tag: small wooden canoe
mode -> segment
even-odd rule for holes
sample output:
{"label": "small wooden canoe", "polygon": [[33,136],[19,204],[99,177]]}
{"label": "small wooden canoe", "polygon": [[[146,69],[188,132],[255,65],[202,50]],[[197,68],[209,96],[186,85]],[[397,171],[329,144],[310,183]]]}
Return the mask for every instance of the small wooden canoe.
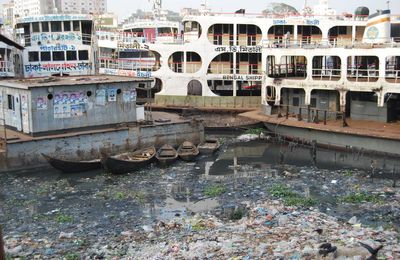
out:
{"label": "small wooden canoe", "polygon": [[129,152],[109,157],[105,159],[103,163],[106,170],[111,173],[116,174],[122,174],[132,172],[140,169],[149,164],[153,161],[155,157],[156,151],[154,147],[148,147],[143,149],[132,152]]}
{"label": "small wooden canoe", "polygon": [[164,144],[157,152],[156,154],[156,158],[161,166],[167,166],[171,164],[177,160],[178,156],[178,154],[175,148],[168,144]]}
{"label": "small wooden canoe", "polygon": [[178,149],[178,154],[181,159],[185,161],[194,161],[196,157],[199,153],[199,151],[195,145],[191,142],[187,141],[184,141]]}
{"label": "small wooden canoe", "polygon": [[67,160],[56,158],[43,154],[42,155],[50,165],[56,169],[61,171],[64,173],[74,173],[90,171],[91,171],[103,168],[100,159],[98,159],[87,161],[77,161]]}
{"label": "small wooden canoe", "polygon": [[211,154],[218,150],[220,146],[218,139],[214,139],[210,138],[211,139],[206,139],[204,143],[199,144],[197,148],[201,154]]}

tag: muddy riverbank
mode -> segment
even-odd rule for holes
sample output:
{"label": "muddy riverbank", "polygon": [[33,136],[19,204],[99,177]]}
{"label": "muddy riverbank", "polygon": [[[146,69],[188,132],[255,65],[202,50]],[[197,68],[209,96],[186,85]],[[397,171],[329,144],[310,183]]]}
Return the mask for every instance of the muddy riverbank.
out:
{"label": "muddy riverbank", "polygon": [[[112,176],[101,172],[69,175],[64,175],[52,170],[44,170],[0,175],[0,222],[4,227],[6,247],[8,254],[13,257],[71,259],[112,257],[116,259],[131,258],[206,258],[235,257],[253,259],[257,250],[259,257],[283,257],[287,259],[299,259],[315,253],[315,247],[324,240],[354,249],[360,241],[376,246],[383,243],[382,256],[398,258],[400,253],[398,246],[400,218],[400,190],[393,181],[397,162],[384,158],[370,158],[363,155],[336,153],[323,150],[318,150],[316,166],[312,164],[312,156],[308,149],[281,144],[271,144],[264,140],[239,143],[235,135],[216,135],[224,143],[220,151],[213,156],[201,156],[196,163],[179,162],[168,168],[160,168],[155,164],[138,172],[120,176]],[[326,230],[326,237],[320,238],[310,231],[320,227]],[[253,236],[261,238],[250,245],[249,238]]]}

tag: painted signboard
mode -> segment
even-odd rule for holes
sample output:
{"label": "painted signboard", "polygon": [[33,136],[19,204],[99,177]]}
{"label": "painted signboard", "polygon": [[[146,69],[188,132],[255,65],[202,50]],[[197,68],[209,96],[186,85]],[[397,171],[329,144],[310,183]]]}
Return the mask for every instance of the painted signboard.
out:
{"label": "painted signboard", "polygon": [[45,15],[29,16],[21,18],[16,21],[19,23],[29,23],[33,22],[50,21],[54,21],[83,20],[93,20],[92,16],[88,15],[78,15],[60,14],[54,14],[50,15]]}
{"label": "painted signboard", "polygon": [[220,52],[230,52],[237,53],[235,52],[248,53],[261,53],[262,51],[262,46],[256,45],[258,46],[235,46],[223,47],[219,47],[215,48],[215,51]]}
{"label": "painted signboard", "polygon": [[90,73],[87,71],[91,70],[91,63],[85,62],[75,62],[69,63],[65,62],[63,63],[43,63],[33,64],[31,63],[24,66],[24,70],[25,72],[28,76],[43,73],[50,72],[63,72],[68,73],[79,72],[83,72]]}
{"label": "painted signboard", "polygon": [[138,71],[126,70],[116,69],[100,68],[99,71],[100,74],[102,74],[118,76],[135,77],[148,78],[152,77],[152,73],[149,71]]}

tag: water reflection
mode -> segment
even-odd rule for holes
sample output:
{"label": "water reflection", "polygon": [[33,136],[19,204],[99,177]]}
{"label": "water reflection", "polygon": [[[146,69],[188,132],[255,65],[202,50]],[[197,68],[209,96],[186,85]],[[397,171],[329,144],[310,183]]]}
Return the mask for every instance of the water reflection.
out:
{"label": "water reflection", "polygon": [[[267,174],[275,175],[275,172],[270,168],[283,164],[299,166],[314,166],[320,169],[335,170],[346,168],[350,169],[355,168],[364,170],[370,172],[378,177],[393,178],[397,173],[399,162],[394,158],[387,158],[383,157],[366,155],[361,152],[342,152],[323,149],[317,149],[315,154],[307,148],[296,146],[280,144],[266,143],[263,141],[253,141],[249,142],[229,145],[225,150],[221,151],[212,158],[208,157],[200,159],[199,163],[203,165],[205,178],[212,176],[237,175],[244,172],[250,176],[254,174],[251,170],[262,169]],[[251,169],[250,171],[246,172],[246,168]]]}

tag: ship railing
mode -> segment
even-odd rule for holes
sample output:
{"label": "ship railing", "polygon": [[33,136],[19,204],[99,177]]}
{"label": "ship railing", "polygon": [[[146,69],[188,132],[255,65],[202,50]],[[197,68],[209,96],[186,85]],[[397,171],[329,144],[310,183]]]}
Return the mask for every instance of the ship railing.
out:
{"label": "ship railing", "polygon": [[3,73],[14,73],[14,63],[11,61],[0,61],[0,72]]}
{"label": "ship railing", "polygon": [[[305,118],[308,123],[314,123],[318,124],[322,122],[325,126],[329,118],[332,118],[336,120],[345,120],[345,113],[340,111],[334,110],[316,108],[316,107],[311,105],[305,106],[297,105],[291,105],[285,104],[287,105],[282,105],[278,106],[278,117],[285,117],[288,119],[291,115],[296,117],[298,121],[303,121]],[[266,101],[276,101],[270,98],[270,99]]]}
{"label": "ship railing", "polygon": [[211,63],[208,69],[208,73],[211,74],[233,74],[233,64],[230,62],[211,62]]}
{"label": "ship railing", "polygon": [[186,73],[194,73],[201,69],[202,64],[201,62],[186,62]]}
{"label": "ship railing", "polygon": [[272,69],[271,73],[271,76],[276,77],[284,77],[288,78],[293,77],[306,77],[306,70],[307,64],[298,63],[296,64],[276,64],[270,68]]}
{"label": "ship railing", "polygon": [[176,44],[183,44],[183,35],[175,33],[162,33],[155,35],[146,35],[141,32],[137,32],[107,31],[102,30],[96,32],[98,40],[103,40],[118,41],[130,43],[136,42],[143,43],[149,43],[153,44],[155,43]]}
{"label": "ship railing", "polygon": [[257,63],[241,62],[239,62],[239,66],[236,70],[236,73],[239,74],[252,74],[256,75],[258,74],[262,74],[261,65]]}
{"label": "ship railing", "polygon": [[100,68],[118,69],[129,70],[145,70],[149,71],[154,70],[152,71],[159,69],[160,65],[155,60],[137,59],[115,59],[107,57],[100,57],[99,60]]}
{"label": "ship railing", "polygon": [[317,14],[307,14],[305,13],[301,14],[297,12],[291,12],[279,13],[279,14],[263,12],[264,13],[239,13],[217,12],[209,12],[208,15],[213,16],[221,16],[244,17],[248,17],[267,18],[280,19],[295,18],[302,19],[300,18],[313,19],[324,19],[335,20],[358,21],[364,21],[368,20],[368,15],[355,15],[346,13],[342,14],[323,15]]}
{"label": "ship railing", "polygon": [[382,40],[383,38],[379,39],[375,39],[377,43],[366,43],[361,40],[347,39],[327,38],[311,37],[304,37],[301,39],[287,39],[280,37],[276,37],[262,40],[262,46],[265,48],[306,48],[304,49],[313,48],[389,48],[393,48],[400,47],[400,37],[395,37],[391,38],[385,43],[379,43],[379,40]]}
{"label": "ship railing", "polygon": [[313,68],[312,72],[312,76],[314,80],[318,80],[316,79],[323,80],[339,80],[341,77],[341,69],[325,69],[327,68],[319,69],[315,69]]}
{"label": "ship railing", "polygon": [[87,45],[91,45],[92,43],[92,35],[90,34],[86,34],[82,33],[82,44]]}
{"label": "ship railing", "polygon": [[170,63],[169,66],[172,71],[178,73],[183,73],[183,63],[181,62],[172,62],[174,63]]}
{"label": "ship railing", "polygon": [[375,82],[378,80],[379,76],[379,69],[375,69],[369,68],[365,69],[361,69],[357,67],[349,67],[347,70],[347,78],[349,81],[362,82]]}
{"label": "ship railing", "polygon": [[394,70],[386,70],[385,78],[391,83],[400,83],[400,70],[396,70],[392,69]]}

